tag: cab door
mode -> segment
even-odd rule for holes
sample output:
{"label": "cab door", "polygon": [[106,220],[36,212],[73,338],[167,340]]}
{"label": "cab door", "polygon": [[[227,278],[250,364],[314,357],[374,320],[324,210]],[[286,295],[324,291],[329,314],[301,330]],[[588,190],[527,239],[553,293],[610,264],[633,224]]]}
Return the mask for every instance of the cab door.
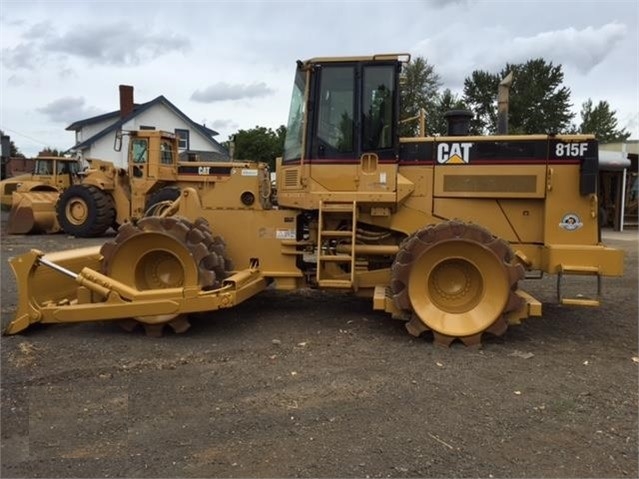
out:
{"label": "cab door", "polygon": [[315,66],[311,87],[312,109],[310,123],[310,139],[307,157],[312,179],[329,191],[393,192],[396,186],[397,137],[395,126],[398,108],[397,77],[397,62],[376,62],[329,63]]}
{"label": "cab door", "polygon": [[148,179],[149,140],[145,138],[132,138],[130,142],[129,157],[129,174],[132,181]]}
{"label": "cab door", "polygon": [[307,160],[310,165],[310,177],[328,191],[354,191],[356,187],[358,164],[357,138],[355,125],[356,111],[356,63],[315,65],[312,83],[313,95],[313,106],[310,129],[311,133],[310,144]]}
{"label": "cab door", "polygon": [[370,192],[391,192],[396,190],[397,162],[396,119],[398,102],[396,84],[397,67],[395,63],[385,64],[374,63],[362,65],[361,126],[358,177],[358,190]]}

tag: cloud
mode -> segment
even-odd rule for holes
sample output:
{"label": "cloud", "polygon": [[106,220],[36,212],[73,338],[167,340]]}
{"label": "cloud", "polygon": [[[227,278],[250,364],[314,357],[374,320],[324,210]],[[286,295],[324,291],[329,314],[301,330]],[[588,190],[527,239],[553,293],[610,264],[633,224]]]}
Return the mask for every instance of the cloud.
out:
{"label": "cloud", "polygon": [[422,2],[429,7],[440,8],[466,6],[472,1],[470,0],[427,0]]}
{"label": "cloud", "polygon": [[86,106],[84,98],[65,97],[53,101],[45,106],[37,109],[37,111],[46,115],[51,121],[56,122],[70,123],[82,119],[98,115],[105,112],[97,108]]}
{"label": "cloud", "polygon": [[211,122],[210,127],[216,130],[225,129],[235,129],[239,128],[239,124],[234,121],[235,120],[229,119],[218,119]]}
{"label": "cloud", "polygon": [[55,62],[58,67],[67,57],[81,58],[93,64],[97,63],[116,66],[125,66],[138,65],[175,51],[184,51],[190,48],[190,41],[186,36],[165,31],[158,33],[124,22],[120,22],[93,26],[89,29],[84,25],[77,25],[60,34],[51,23],[37,23],[28,28],[22,36],[24,41],[12,47],[2,49],[2,61],[5,67],[12,70],[19,69],[35,70],[48,62]]}
{"label": "cloud", "polygon": [[[615,47],[627,34],[627,26],[617,23],[610,23],[597,28],[591,26],[578,30],[572,27],[562,30],[543,32],[531,37],[516,37],[508,47],[508,57],[515,58],[519,61],[525,61],[529,59],[539,57],[575,67],[579,71],[585,74],[599,64],[613,51]],[[506,52],[501,52],[503,57],[506,57]]]}
{"label": "cloud", "polygon": [[12,48],[4,48],[1,52],[2,62],[7,69],[12,70],[23,69],[30,70],[34,70],[39,62],[39,56],[33,43],[21,43]]}
{"label": "cloud", "polygon": [[[541,32],[528,36],[513,37],[512,32],[502,26],[484,28],[475,34],[477,41],[469,44],[463,50],[451,44],[449,34],[443,32],[421,40],[410,50],[416,55],[424,56],[440,76],[445,86],[453,88],[461,88],[464,78],[469,77],[473,70],[485,70],[495,74],[508,63],[522,63],[535,58],[541,58],[566,67],[571,67],[583,74],[587,73],[605,60],[607,56],[613,53],[616,46],[627,36],[628,30],[625,25],[613,22],[597,27],[589,26],[580,30],[572,27],[564,29]],[[450,24],[450,31],[462,31],[464,27],[459,23]]]}
{"label": "cloud", "polygon": [[95,26],[89,29],[77,27],[60,36],[46,41],[42,47],[46,51],[61,53],[83,58],[93,62],[119,66],[126,65],[136,65],[161,56],[172,51],[182,51],[189,48],[190,43],[187,37],[166,32],[160,34],[149,32],[144,29],[126,22]]}
{"label": "cloud", "polygon": [[243,99],[248,98],[255,98],[268,96],[274,93],[273,89],[268,87],[264,82],[249,84],[251,85],[239,84],[230,84],[223,82],[219,82],[209,86],[203,90],[196,90],[191,96],[191,100],[204,103],[210,103],[222,101]]}

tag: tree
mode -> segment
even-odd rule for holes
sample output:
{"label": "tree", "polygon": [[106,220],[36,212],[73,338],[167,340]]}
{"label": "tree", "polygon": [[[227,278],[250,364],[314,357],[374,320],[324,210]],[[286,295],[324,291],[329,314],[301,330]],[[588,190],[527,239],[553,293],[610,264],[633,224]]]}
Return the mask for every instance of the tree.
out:
{"label": "tree", "polygon": [[[400,91],[400,102],[401,108],[400,119],[407,119],[418,115],[421,108],[425,109],[426,113],[426,127],[428,133],[432,133],[429,119],[436,117],[437,108],[438,90],[441,85],[440,77],[434,72],[434,67],[427,62],[423,57],[420,56],[415,58],[412,62],[405,65],[402,74],[402,81]],[[415,136],[418,132],[418,121],[411,121],[400,124],[399,135],[404,137]]]}
{"label": "tree", "polygon": [[470,77],[466,78],[464,82],[464,100],[473,114],[473,118],[471,121],[471,133],[477,135],[495,133],[497,125],[497,96],[500,79],[498,75],[483,71],[473,71]]}
{"label": "tree", "polygon": [[581,123],[578,129],[579,133],[584,133],[594,134],[600,142],[611,142],[624,141],[630,137],[631,133],[625,130],[625,128],[619,129],[615,111],[611,110],[609,103],[606,101],[600,101],[597,105],[593,107],[593,102],[590,98],[582,104],[581,115]]}
{"label": "tree", "polygon": [[513,71],[514,80],[510,95],[509,120],[510,128],[513,133],[531,134],[540,133],[561,133],[567,131],[574,114],[571,110],[570,95],[570,89],[562,85],[564,76],[561,65],[553,66],[552,62],[547,64],[543,59],[534,59],[522,65],[507,65],[501,73],[502,79],[508,72]]}
{"label": "tree", "polygon": [[38,156],[57,156],[59,157],[64,156],[62,151],[54,148],[48,147],[43,148],[38,154]]}
{"label": "tree", "polygon": [[432,134],[446,135],[448,131],[448,123],[444,115],[449,111],[454,110],[463,110],[467,109],[465,102],[457,95],[447,88],[443,92],[437,96],[435,112],[434,110],[432,117],[427,118],[427,126],[428,131]]}
{"label": "tree", "polygon": [[248,160],[268,163],[272,172],[275,168],[275,159],[283,154],[284,140],[286,132],[286,127],[283,124],[274,131],[269,128],[257,126],[255,128],[247,130],[239,130],[234,136],[235,149],[234,150],[234,158],[242,160]]}
{"label": "tree", "polygon": [[521,134],[562,133],[569,131],[574,114],[571,110],[570,97],[570,89],[562,84],[564,77],[561,65],[555,66],[540,58],[521,64],[507,64],[498,75],[476,70],[464,83],[464,99],[476,116],[472,125],[475,133],[495,133],[497,125],[497,98],[499,81],[512,71],[514,77],[509,97],[509,133]]}

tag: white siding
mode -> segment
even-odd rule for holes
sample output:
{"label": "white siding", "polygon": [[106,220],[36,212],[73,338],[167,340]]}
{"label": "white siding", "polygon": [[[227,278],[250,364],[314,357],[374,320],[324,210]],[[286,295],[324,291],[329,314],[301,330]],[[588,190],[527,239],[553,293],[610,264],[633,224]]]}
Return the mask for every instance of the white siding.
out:
{"label": "white siding", "polygon": [[104,121],[89,125],[84,126],[83,128],[76,132],[76,144],[84,141],[90,138],[94,135],[107,128],[118,121],[120,117],[115,117]]}
{"label": "white siding", "polygon": [[[172,111],[163,104],[158,103],[135,117],[122,126],[122,130],[138,130],[142,126],[149,127],[174,133],[176,129],[189,130],[189,150],[214,151],[222,154],[222,149],[211,144],[199,131],[195,130]],[[128,137],[124,136],[121,151],[117,152],[113,149],[115,138],[115,130],[107,135],[99,139],[82,153],[82,158],[96,158],[114,162],[119,167],[126,167],[128,141]],[[83,128],[81,135],[86,140],[115,122],[100,122],[99,126],[93,125]]]}

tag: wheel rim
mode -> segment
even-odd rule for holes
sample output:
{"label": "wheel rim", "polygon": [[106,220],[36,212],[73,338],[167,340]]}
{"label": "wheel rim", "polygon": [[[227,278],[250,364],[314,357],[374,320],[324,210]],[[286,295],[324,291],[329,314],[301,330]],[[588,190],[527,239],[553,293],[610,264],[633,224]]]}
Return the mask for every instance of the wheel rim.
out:
{"label": "wheel rim", "polygon": [[[102,272],[117,280],[141,290],[176,288],[199,289],[211,289],[219,286],[222,279],[226,277],[226,257],[223,251],[218,254],[214,251],[223,245],[223,241],[213,236],[207,222],[199,219],[194,224],[184,219],[171,218],[147,217],[142,219],[135,225],[127,223],[120,228],[115,239],[104,244],[100,251],[103,257]],[[178,333],[184,333],[190,326],[185,314],[173,313],[163,315],[137,316],[121,322],[121,326],[129,332],[141,323],[148,336],[161,336],[165,324]]]}
{"label": "wheel rim", "polygon": [[460,240],[452,240],[437,244],[425,250],[412,266],[408,284],[408,295],[413,309],[424,324],[433,330],[445,335],[458,337],[474,335],[485,330],[500,317],[508,300],[510,291],[507,272],[499,258],[489,249],[475,242]]}
{"label": "wheel rim", "polygon": [[[198,287],[198,269],[188,250],[179,242],[167,235],[160,233],[148,233],[132,236],[120,244],[116,254],[110,259],[108,275],[111,277],[126,284],[134,285],[138,290],[162,289],[178,287]],[[150,249],[149,245],[154,245]]]}
{"label": "wheel rim", "polygon": [[179,259],[172,253],[165,251],[153,251],[143,256],[137,263],[135,273],[137,289],[159,289],[181,287],[184,283],[184,274],[183,267]]}
{"label": "wheel rim", "polygon": [[75,197],[70,199],[67,203],[65,207],[65,215],[70,223],[76,226],[82,225],[86,221],[88,217],[89,208],[85,200],[79,197]]}

